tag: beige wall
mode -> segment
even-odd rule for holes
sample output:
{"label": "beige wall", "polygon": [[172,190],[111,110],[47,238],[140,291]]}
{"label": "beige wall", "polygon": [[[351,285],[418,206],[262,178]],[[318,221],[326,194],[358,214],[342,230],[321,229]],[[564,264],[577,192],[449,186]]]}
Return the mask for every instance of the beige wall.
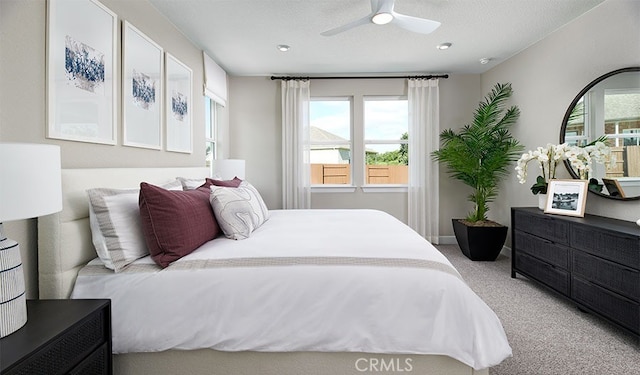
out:
{"label": "beige wall", "polygon": [[[205,154],[204,141],[204,103],[202,94],[203,72],[202,52],[187,39],[146,1],[102,0],[100,1],[118,15],[120,21],[128,21],[193,70],[193,154],[184,154],[122,146],[121,120],[118,121],[118,144],[114,146],[56,140],[45,138],[46,94],[45,85],[46,63],[45,49],[46,37],[46,2],[42,0],[0,0],[0,142],[26,142],[55,144],[61,145],[62,168],[105,167],[186,166],[203,166]],[[6,235],[20,243],[26,277],[27,293],[28,298],[37,297],[37,228],[35,219],[5,223]],[[228,117],[225,110],[221,110],[221,117],[224,129]],[[121,83],[118,79],[118,92],[121,92]],[[118,119],[122,118],[118,103]]]}
{"label": "beige wall", "polygon": [[[485,93],[497,82],[511,82],[515,93],[511,103],[518,105],[522,113],[519,123],[514,128],[514,135],[529,149],[558,142],[562,119],[569,105],[579,91],[596,78],[607,72],[628,66],[640,66],[640,2],[633,0],[608,0],[565,27],[482,75],[482,89]],[[495,204],[491,214],[499,221],[509,223],[510,206],[531,206],[537,204],[537,198],[531,194],[529,188],[533,183],[535,169],[531,168],[526,185],[519,184],[515,176],[505,181],[501,202]],[[633,221],[640,219],[640,200],[621,202],[588,194],[586,212]],[[561,178],[570,177],[563,166]]]}
{"label": "beige wall", "polygon": [[[269,208],[282,208],[282,161],[281,157],[282,143],[281,136],[280,81],[273,81],[266,77],[230,77],[230,115],[231,157],[245,159],[247,163],[247,177],[261,192]],[[440,80],[440,119],[442,128],[457,128],[470,121],[480,96],[480,75],[453,75],[446,79]],[[312,208],[369,208],[380,209],[393,215],[402,221],[407,223],[407,193],[365,193],[358,189],[352,193],[312,193]],[[363,95],[407,95],[407,89],[405,79],[382,79],[380,80],[312,80],[310,87],[312,96],[354,96],[354,104],[361,101]],[[458,196],[466,197],[468,193],[465,187],[451,181],[442,171],[441,176],[441,234],[446,237],[453,234],[450,221],[451,217],[465,216],[472,207]]]}

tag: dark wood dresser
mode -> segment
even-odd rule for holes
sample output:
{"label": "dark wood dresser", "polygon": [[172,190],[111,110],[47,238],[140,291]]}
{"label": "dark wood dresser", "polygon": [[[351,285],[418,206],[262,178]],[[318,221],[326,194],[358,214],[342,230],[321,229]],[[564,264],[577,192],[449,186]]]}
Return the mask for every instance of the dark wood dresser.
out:
{"label": "dark wood dresser", "polygon": [[582,218],[546,214],[537,208],[511,208],[512,246],[512,268],[511,275],[514,279],[518,273],[545,286],[572,301],[580,308],[600,316],[610,321],[640,337],[640,227],[631,222],[592,215],[586,215]]}
{"label": "dark wood dresser", "polygon": [[44,374],[51,375],[61,374],[84,375],[112,375],[111,326],[111,309],[110,300],[27,300],[27,323],[22,328],[0,340],[0,375],[11,375]]}

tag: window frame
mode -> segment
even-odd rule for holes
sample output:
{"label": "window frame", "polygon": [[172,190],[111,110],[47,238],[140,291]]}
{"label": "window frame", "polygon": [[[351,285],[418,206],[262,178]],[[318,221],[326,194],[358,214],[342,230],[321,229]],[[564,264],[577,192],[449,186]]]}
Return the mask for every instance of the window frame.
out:
{"label": "window frame", "polygon": [[[213,176],[213,171],[214,161],[217,160],[217,149],[218,151],[217,142],[218,116],[218,103],[209,97],[204,95],[205,105],[205,119],[204,123],[205,129],[204,139],[205,145],[205,166],[210,169],[210,175]],[[210,143],[213,148],[211,160],[210,163],[207,159],[207,150]]]}
{"label": "window frame", "polygon": [[362,100],[362,144],[361,148],[362,158],[362,180],[360,185],[365,192],[387,192],[408,191],[408,181],[404,184],[368,184],[366,180],[366,171],[367,167],[366,160],[366,146],[369,144],[374,145],[378,144],[387,145],[405,144],[409,147],[409,139],[405,140],[399,139],[395,140],[375,139],[368,139],[365,137],[366,129],[366,114],[365,110],[367,101],[389,101],[394,100],[407,102],[407,134],[409,130],[408,121],[408,95],[363,95]]}
{"label": "window frame", "polygon": [[[395,193],[408,191],[408,184],[366,184],[366,167],[365,144],[409,144],[408,140],[386,140],[382,139],[378,140],[366,140],[364,136],[365,132],[365,102],[367,99],[372,100],[408,100],[407,95],[363,95],[359,96],[349,95],[341,95],[329,96],[323,95],[321,96],[312,96],[310,101],[331,101],[348,100],[350,103],[350,135],[349,146],[351,151],[350,170],[350,184],[311,184],[311,193],[345,193],[354,192],[358,188],[367,193],[377,193],[386,192]],[[310,142],[310,146],[323,143],[322,142]],[[336,144],[333,140],[327,143]]]}
{"label": "window frame", "polygon": [[355,152],[354,147],[354,96],[347,96],[339,95],[337,96],[312,96],[310,99],[311,102],[318,101],[345,101],[349,103],[349,139],[345,141],[329,141],[313,142],[310,138],[309,143],[310,148],[316,145],[339,145],[343,144],[349,147],[350,153],[350,167],[349,184],[311,184],[311,192],[346,192],[355,191],[354,178],[354,156]]}

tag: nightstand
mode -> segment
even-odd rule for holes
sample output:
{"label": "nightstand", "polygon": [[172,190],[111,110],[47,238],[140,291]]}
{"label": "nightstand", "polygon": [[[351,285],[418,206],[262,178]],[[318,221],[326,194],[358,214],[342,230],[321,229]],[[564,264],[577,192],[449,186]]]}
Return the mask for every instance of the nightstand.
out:
{"label": "nightstand", "polygon": [[0,371],[1,375],[30,374],[39,374],[108,375],[112,374],[111,331],[111,309],[110,300],[27,300],[28,321],[25,326],[6,337],[0,339]]}

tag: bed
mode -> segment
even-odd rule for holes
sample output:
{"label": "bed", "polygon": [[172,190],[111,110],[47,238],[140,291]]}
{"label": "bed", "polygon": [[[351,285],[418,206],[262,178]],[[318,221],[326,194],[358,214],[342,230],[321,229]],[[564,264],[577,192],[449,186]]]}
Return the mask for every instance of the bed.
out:
{"label": "bed", "polygon": [[[106,269],[97,258],[91,235],[87,188],[134,188],[142,181],[160,185],[179,177],[204,179],[209,174],[206,168],[117,168],[113,169],[68,169],[62,171],[63,211],[39,219],[39,272],[40,298],[110,298],[112,302],[114,349],[114,373],[119,374],[359,374],[364,372],[397,371],[425,374],[488,374],[489,368],[512,354],[499,320],[487,305],[468,288],[453,266],[427,242],[390,215],[374,210],[271,210],[269,219],[244,240],[234,240],[219,236],[162,270],[148,257],[143,257],[118,274]],[[151,304],[148,297],[159,289],[177,299],[164,306]],[[197,295],[204,303],[189,302],[192,295]],[[137,331],[133,339],[124,337],[125,332]],[[217,280],[213,286],[203,286],[204,280]],[[435,304],[442,307],[427,313]],[[160,309],[164,316],[153,316]],[[197,334],[185,331],[194,327]],[[202,319],[213,314],[216,319]]]}

